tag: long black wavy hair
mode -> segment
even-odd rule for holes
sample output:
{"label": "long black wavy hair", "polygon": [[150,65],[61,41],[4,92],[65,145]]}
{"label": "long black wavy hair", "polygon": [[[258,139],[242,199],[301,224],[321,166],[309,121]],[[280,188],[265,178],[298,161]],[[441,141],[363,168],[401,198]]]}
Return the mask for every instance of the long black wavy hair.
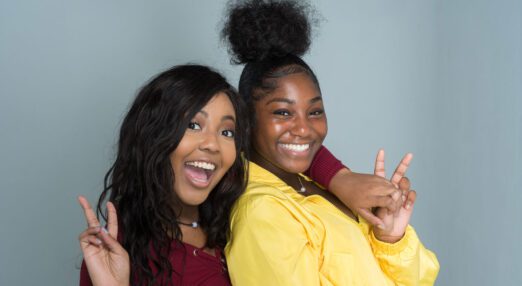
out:
{"label": "long black wavy hair", "polygon": [[308,75],[320,93],[320,87],[316,76],[309,66],[301,57],[310,48],[312,30],[319,21],[312,6],[306,0],[288,0],[284,1],[266,0],[250,0],[246,1],[230,1],[228,5],[227,14],[224,26],[221,32],[221,37],[228,45],[232,64],[245,64],[239,83],[239,92],[245,101],[249,110],[250,127],[255,126],[255,115],[254,102],[273,92],[277,87],[277,79],[293,73],[304,73]]}
{"label": "long black wavy hair", "polygon": [[[102,207],[107,199],[117,207],[121,235],[120,240],[123,246],[129,253],[131,264],[131,282],[140,285],[170,285],[173,273],[182,275],[183,269],[173,269],[168,259],[173,240],[181,243],[182,234],[176,220],[182,206],[171,203],[178,201],[174,192],[174,176],[169,156],[178,146],[192,118],[218,93],[224,92],[232,102],[237,117],[235,135],[236,160],[206,200],[199,207],[199,217],[201,226],[207,235],[206,246],[210,248],[224,248],[229,230],[229,216],[232,205],[242,193],[245,187],[245,165],[240,155],[246,144],[248,139],[243,103],[237,93],[220,74],[204,66],[194,65],[181,65],[172,68],[158,75],[145,85],[138,94],[124,119],[121,127],[116,160],[105,176],[104,190],[99,199],[97,208],[98,214],[107,219]],[[153,264],[158,271],[154,274],[149,263]]]}

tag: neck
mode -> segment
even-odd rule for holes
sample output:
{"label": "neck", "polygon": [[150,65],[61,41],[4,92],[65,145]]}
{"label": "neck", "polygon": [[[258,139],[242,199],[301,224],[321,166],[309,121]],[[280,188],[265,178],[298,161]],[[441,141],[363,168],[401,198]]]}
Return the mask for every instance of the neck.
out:
{"label": "neck", "polygon": [[299,190],[301,186],[298,180],[298,174],[289,172],[281,168],[268,160],[258,152],[254,147],[254,151],[252,152],[250,160],[260,166],[272,173],[282,180],[287,184],[293,187],[294,189]]}
{"label": "neck", "polygon": [[183,205],[181,212],[177,220],[182,222],[189,223],[193,222],[194,221],[199,221],[199,211],[198,206],[195,206]]}

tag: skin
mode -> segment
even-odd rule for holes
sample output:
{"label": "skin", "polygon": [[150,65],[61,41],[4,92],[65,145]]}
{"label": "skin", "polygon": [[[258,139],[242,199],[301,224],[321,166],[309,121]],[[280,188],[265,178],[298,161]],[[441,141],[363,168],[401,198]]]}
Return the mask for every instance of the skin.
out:
{"label": "skin", "polygon": [[[390,211],[385,208],[380,208],[376,210],[376,214],[383,222],[383,227],[373,229],[374,234],[379,240],[390,243],[394,243],[400,240],[404,235],[406,228],[409,223],[413,211],[413,207],[416,197],[416,192],[410,189],[410,183],[408,179],[403,176],[412,159],[413,155],[409,153],[404,156],[404,157],[392,176],[390,182],[398,186],[402,194],[399,200],[401,203],[398,209],[394,211]],[[385,179],[386,175],[384,165],[384,150],[380,150],[377,156],[375,165],[374,174]]]}
{"label": "skin", "polygon": [[[271,93],[255,102],[256,118],[256,125],[253,136],[253,145],[255,151],[252,156],[252,161],[270,171],[298,191],[302,185],[308,191],[302,195],[321,195],[332,203],[351,218],[356,219],[356,217],[350,209],[337,198],[330,193],[318,188],[315,184],[299,179],[297,174],[308,169],[316,152],[327,134],[327,122],[321,96],[319,91],[309,76],[305,73],[298,73],[288,75],[278,79],[277,88]],[[401,183],[403,176],[412,158],[411,153],[405,156],[388,182],[384,177],[384,150],[378,152],[375,168],[375,174],[371,178],[386,182],[393,190],[393,197],[391,201],[387,200],[380,204],[396,203],[392,211],[385,208],[379,208],[375,210],[375,215],[380,221],[379,227],[374,232],[377,238],[383,241],[393,243],[403,237],[407,225],[411,216],[411,206],[414,200],[414,192],[409,192],[409,184]],[[302,146],[297,150],[289,150],[288,144],[297,144],[293,146]],[[400,185],[405,192],[403,197],[396,187]],[[371,203],[368,207],[375,207]]]}
{"label": "skin", "polygon": [[[316,153],[327,134],[327,119],[325,113],[321,94],[309,76],[305,73],[294,73],[278,79],[278,86],[273,92],[255,102],[257,128],[254,129],[253,140],[254,151],[251,160],[268,170],[297,190],[304,186],[308,192],[302,194],[306,196],[315,195],[321,195],[337,207],[347,215],[355,219],[354,213],[332,194],[319,188],[315,184],[299,178],[297,174],[303,172],[308,169]],[[295,148],[287,148],[290,143]]]}
{"label": "skin", "polygon": [[[178,147],[171,153],[170,158],[175,178],[174,191],[182,208],[179,220],[190,222],[198,219],[198,205],[204,202],[213,189],[236,160],[236,150],[233,135],[236,119],[233,107],[227,95],[218,92],[194,118],[189,125]],[[108,217],[107,230],[101,227],[94,211],[86,199],[80,195],[78,200],[84,212],[88,227],[79,237],[80,245],[93,285],[129,285],[130,277],[130,265],[128,253],[117,241],[118,230],[117,213],[113,203],[107,203]],[[183,242],[202,248],[206,242],[206,236],[200,228],[194,228],[180,225],[183,236]],[[216,167],[208,179],[196,179],[188,169],[187,163],[195,161],[212,162]],[[213,250],[205,249],[208,254],[215,254]]]}
{"label": "skin", "polygon": [[[183,211],[180,218],[192,221],[198,219],[194,215],[197,211],[198,206],[205,201],[210,193],[218,183],[235,161],[235,157],[236,151],[234,139],[235,121],[235,113],[232,104],[226,94],[220,93],[210,100],[204,108],[195,115],[188,127],[183,137],[178,146],[170,156],[170,159],[175,179],[174,190],[182,206]],[[208,180],[199,180],[193,177],[189,171],[190,166],[187,165],[191,162],[208,163],[216,166]]]}
{"label": "skin", "polygon": [[[270,94],[255,103],[257,127],[255,131],[253,143],[255,150],[262,156],[279,168],[291,173],[301,173],[308,169],[316,152],[320,147],[327,133],[327,121],[321,95],[315,85],[306,73],[294,73],[278,80],[278,88]],[[299,144],[303,146],[308,143],[308,148],[297,151],[285,148],[285,144]]]}
{"label": "skin", "polygon": [[[407,169],[411,160],[408,156],[405,156],[398,165],[391,180],[385,178],[375,174],[366,174],[356,173],[344,168],[339,171],[331,180],[328,190],[332,193],[355,213],[363,218],[369,223],[374,226],[382,228],[385,223],[371,210],[377,208],[385,208],[391,212],[397,211],[401,206],[405,207],[414,203],[410,200],[399,200],[404,190],[400,190],[398,182],[404,177]],[[380,170],[384,170],[384,159],[377,163]],[[383,149],[378,152],[384,152]]]}

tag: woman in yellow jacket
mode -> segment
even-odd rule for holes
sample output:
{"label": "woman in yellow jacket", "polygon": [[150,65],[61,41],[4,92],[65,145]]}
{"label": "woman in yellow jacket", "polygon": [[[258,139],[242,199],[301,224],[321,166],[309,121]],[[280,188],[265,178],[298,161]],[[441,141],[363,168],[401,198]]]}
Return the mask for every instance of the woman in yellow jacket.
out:
{"label": "woman in yellow jacket", "polygon": [[[406,191],[397,199],[405,203],[393,213],[385,209],[377,209],[376,214],[385,223],[376,229],[355,215],[334,196],[301,174],[308,168],[327,133],[327,124],[319,84],[313,70],[299,57],[308,49],[310,42],[310,27],[305,8],[294,1],[273,2],[249,1],[231,8],[222,35],[230,42],[235,63],[247,63],[240,78],[239,89],[250,109],[252,132],[252,147],[249,156],[249,182],[246,192],[236,203],[231,216],[231,236],[225,251],[232,283],[238,285],[433,285],[440,267],[435,255],[424,247],[409,223],[415,199],[415,191],[407,191],[409,183],[401,178],[411,159],[411,155],[406,155],[390,180]],[[376,163],[376,175],[384,176],[384,153],[380,150]]]}

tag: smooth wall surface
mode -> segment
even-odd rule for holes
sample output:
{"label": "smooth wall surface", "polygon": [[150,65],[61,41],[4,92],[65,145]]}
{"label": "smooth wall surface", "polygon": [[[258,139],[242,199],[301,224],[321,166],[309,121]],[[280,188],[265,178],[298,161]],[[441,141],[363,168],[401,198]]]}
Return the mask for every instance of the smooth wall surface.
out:
{"label": "smooth wall surface", "polygon": [[[331,1],[313,1],[324,19],[306,59],[315,70],[321,83],[329,119],[329,135],[325,144],[354,171],[371,172],[376,150],[386,148],[390,174],[403,153],[411,151],[416,155],[408,175],[419,194],[413,222],[425,245],[437,253],[441,266],[437,285],[522,285],[522,248],[519,242],[522,237],[522,169],[519,163],[522,159],[522,1],[513,0],[487,1]],[[230,65],[226,51],[218,37],[225,1],[58,1],[14,1],[0,0],[0,225],[3,229],[0,241],[0,285],[77,285],[81,257],[77,236],[86,226],[75,197],[83,193],[94,203],[101,190],[103,176],[113,159],[115,138],[122,118],[137,89],[153,75],[173,65],[190,62],[210,65],[225,73],[235,85],[242,67]]]}

